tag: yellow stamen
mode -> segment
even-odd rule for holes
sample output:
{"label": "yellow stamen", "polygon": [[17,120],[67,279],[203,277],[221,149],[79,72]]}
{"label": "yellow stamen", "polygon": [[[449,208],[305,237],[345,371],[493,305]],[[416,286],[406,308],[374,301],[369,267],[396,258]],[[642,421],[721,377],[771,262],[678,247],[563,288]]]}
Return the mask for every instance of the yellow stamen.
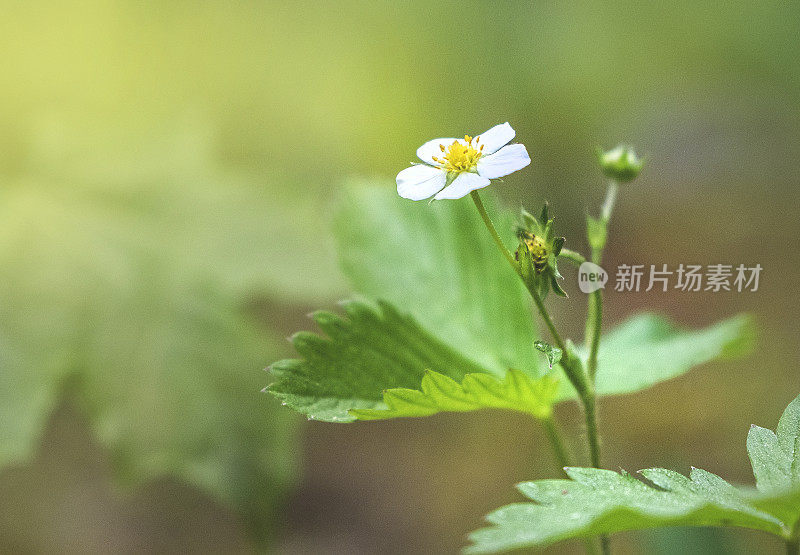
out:
{"label": "yellow stamen", "polygon": [[483,145],[478,145],[479,137],[473,138],[465,134],[464,140],[465,144],[457,140],[447,147],[440,144],[440,148],[446,155],[442,158],[431,158],[436,162],[440,164],[445,171],[459,173],[467,171],[473,171],[482,155]]}

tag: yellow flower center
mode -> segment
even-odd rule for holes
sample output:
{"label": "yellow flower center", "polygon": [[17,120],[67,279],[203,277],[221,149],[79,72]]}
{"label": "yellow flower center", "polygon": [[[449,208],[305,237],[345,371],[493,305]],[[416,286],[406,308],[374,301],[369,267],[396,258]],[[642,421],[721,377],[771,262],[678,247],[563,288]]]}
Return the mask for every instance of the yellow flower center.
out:
{"label": "yellow flower center", "polygon": [[460,173],[473,170],[481,156],[484,146],[479,144],[480,137],[475,137],[465,136],[464,140],[466,144],[455,140],[448,148],[443,145],[439,145],[444,156],[431,158],[443,167],[444,171]]}

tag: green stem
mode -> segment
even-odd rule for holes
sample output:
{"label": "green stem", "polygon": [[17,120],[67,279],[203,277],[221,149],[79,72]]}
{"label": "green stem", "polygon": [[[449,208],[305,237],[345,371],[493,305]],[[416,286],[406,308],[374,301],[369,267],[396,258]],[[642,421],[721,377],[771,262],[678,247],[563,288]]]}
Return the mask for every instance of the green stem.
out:
{"label": "green stem", "polygon": [[598,289],[590,294],[588,302],[586,336],[586,341],[588,342],[589,354],[587,361],[587,372],[591,383],[594,383],[597,369],[597,361],[602,328],[602,321],[603,299],[602,290]]}
{"label": "green stem", "polygon": [[602,219],[607,223],[610,219],[616,200],[619,184],[613,180],[609,182],[604,203],[601,212]]}
{"label": "green stem", "polygon": [[587,382],[586,375],[581,367],[572,356],[551,318],[535,286],[528,280],[524,279],[519,265],[510,251],[506,248],[487,213],[477,191],[472,191],[471,196],[487,228],[501,252],[526,286],[557,347],[561,348],[563,355],[560,364],[571,383],[576,390],[584,408],[589,443],[590,459],[593,467],[600,468],[600,454],[599,437],[596,420],[595,395],[591,382]]}
{"label": "green stem", "polygon": [[597,468],[601,468],[600,448],[600,442],[596,414],[596,398],[593,387],[589,394],[585,395],[582,399],[584,410],[588,441],[590,450],[590,459],[592,467]]}
{"label": "green stem", "polygon": [[543,303],[538,293],[533,285],[524,279],[519,265],[515,258],[507,248],[500,237],[494,225],[488,215],[477,191],[472,191],[470,194],[483,221],[499,249],[509,263],[525,284],[557,345],[566,356],[567,352],[566,346],[545,308]]}
{"label": "green stem", "polygon": [[550,416],[540,419],[542,425],[551,444],[556,463],[561,470],[572,465],[571,461],[571,457],[562,437],[554,418],[551,414]]}
{"label": "green stem", "polygon": [[580,366],[576,361],[559,333],[546,308],[535,286],[527,281],[523,280],[537,308],[557,347],[562,350],[563,356],[559,363],[573,386],[582,400],[587,397],[593,395],[586,380],[586,376]]}
{"label": "green stem", "polygon": [[[539,419],[551,444],[555,460],[561,471],[566,474],[565,469],[567,467],[572,466],[570,453],[564,442],[554,417],[551,415],[547,417]],[[597,553],[596,541],[592,538],[586,538],[584,541],[584,546],[588,555],[593,555]],[[600,540],[601,549],[604,555],[609,553],[607,541],[607,537],[603,536]]]}
{"label": "green stem", "polygon": [[[588,300],[587,317],[585,332],[585,339],[589,352],[587,363],[587,371],[590,382],[594,383],[597,370],[597,360],[602,328],[603,292],[601,288],[591,293]],[[601,211],[601,217],[605,226],[608,225],[615,205],[618,191],[618,184],[614,181],[610,181],[607,188],[606,195]],[[591,258],[593,263],[598,265],[602,262],[603,246],[592,246]]]}
{"label": "green stem", "polygon": [[562,249],[558,256],[566,259],[574,264],[579,266],[586,261],[585,257],[579,253],[570,249],[562,248]]}
{"label": "green stem", "polygon": [[586,393],[585,377],[580,369],[575,368],[572,363],[566,363],[564,359],[569,359],[569,354],[566,344],[562,338],[549,315],[539,294],[534,285],[524,278],[519,265],[500,237],[494,225],[488,215],[477,191],[472,191],[470,194],[486,226],[499,249],[512,267],[522,280],[529,292],[557,347],[561,349],[564,355],[561,364],[572,384],[582,396]]}
{"label": "green stem", "polygon": [[596,468],[600,468],[600,450],[599,435],[596,418],[595,395],[592,383],[587,381],[586,376],[578,364],[574,363],[575,359],[571,355],[565,343],[558,332],[535,287],[529,286],[528,289],[533,299],[535,304],[551,334],[555,343],[564,352],[560,363],[567,377],[576,390],[583,405],[588,437],[591,465]]}
{"label": "green stem", "polygon": [[509,263],[518,275],[521,275],[521,271],[519,265],[512,254],[506,247],[496,230],[487,213],[477,190],[470,192],[471,197],[475,204],[477,209],[496,244]]}
{"label": "green stem", "polygon": [[[602,326],[603,296],[602,289],[598,289],[590,295],[587,313],[586,339],[589,343],[589,356],[587,362],[587,371],[591,387],[594,388]],[[594,404],[595,395],[592,395],[592,404],[591,408],[585,405],[587,428],[594,466],[599,467],[599,438],[597,433],[596,412]],[[614,208],[618,191],[618,184],[614,181],[610,181],[607,188],[606,197],[601,209],[601,215],[606,231]],[[602,245],[592,249],[591,257],[594,264],[601,265],[605,240]],[[610,541],[608,535],[601,535],[600,539],[601,549],[604,555],[610,554]]]}
{"label": "green stem", "polygon": [[[564,358],[568,357],[569,353],[565,342],[560,335],[545,306],[535,286],[525,280],[525,284],[532,298],[556,345],[563,352],[562,365],[564,364]],[[581,380],[576,380],[580,382]]]}
{"label": "green stem", "polygon": [[[525,284],[555,343],[562,351],[564,357],[568,359],[568,350],[544,305],[542,300],[533,284],[524,279],[519,265],[500,237],[494,225],[488,215],[477,191],[472,191],[470,194],[483,221],[499,249],[509,263]],[[563,358],[561,363],[573,385],[579,393],[585,391],[585,382],[581,372],[576,372],[571,364],[565,364]]]}

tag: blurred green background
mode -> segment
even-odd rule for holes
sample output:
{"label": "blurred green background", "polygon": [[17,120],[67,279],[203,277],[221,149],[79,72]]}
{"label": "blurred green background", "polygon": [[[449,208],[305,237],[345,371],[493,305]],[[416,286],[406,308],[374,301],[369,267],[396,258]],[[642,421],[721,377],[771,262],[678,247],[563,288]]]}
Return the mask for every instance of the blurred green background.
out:
{"label": "blurred green background", "polygon": [[[355,175],[392,190],[395,173],[412,161],[416,147],[429,138],[479,132],[510,120],[534,164],[493,187],[511,207],[551,201],[570,247],[583,249],[583,214],[600,203],[604,189],[591,150],[626,140],[650,157],[647,169],[618,202],[606,264],[760,263],[764,268],[758,293],[608,293],[608,324],[642,308],[663,311],[685,325],[699,326],[741,310],[755,312],[761,328],[760,352],[743,362],[714,364],[635,396],[607,399],[600,406],[608,467],[702,467],[740,483],[752,482],[743,441],[750,422],[773,428],[782,409],[798,392],[797,294],[798,160],[800,153],[800,10],[795,2],[397,2],[342,0],[335,2],[154,2],[150,1],[0,2],[0,418],[0,552],[269,551],[285,553],[446,553],[455,551],[490,509],[518,499],[513,483],[554,474],[539,429],[520,415],[487,412],[410,421],[345,425],[306,423],[260,391],[269,380],[262,368],[292,352],[283,337],[308,325],[305,314],[347,296],[328,228],[343,181]],[[614,543],[624,552],[734,553],[781,547],[758,533],[674,530],[618,536]],[[552,302],[561,324],[579,339],[584,302],[568,272],[573,299]],[[578,422],[576,407],[558,410],[566,422]]]}

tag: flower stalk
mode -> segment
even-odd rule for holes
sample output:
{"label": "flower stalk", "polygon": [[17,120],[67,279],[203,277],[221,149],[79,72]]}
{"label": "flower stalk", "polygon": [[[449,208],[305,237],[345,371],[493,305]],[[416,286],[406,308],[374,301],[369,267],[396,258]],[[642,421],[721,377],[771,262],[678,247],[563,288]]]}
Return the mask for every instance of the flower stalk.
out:
{"label": "flower stalk", "polygon": [[579,361],[568,347],[551,318],[535,285],[531,280],[525,279],[519,264],[504,244],[491,220],[488,215],[477,191],[472,191],[471,196],[482,219],[499,249],[509,263],[522,280],[529,292],[537,309],[550,333],[556,345],[565,354],[559,362],[570,382],[576,390],[584,409],[591,463],[593,467],[600,468],[600,444],[596,416],[594,387],[581,366]]}
{"label": "flower stalk", "polygon": [[615,204],[619,186],[615,180],[610,180],[607,188],[606,197],[601,210],[601,217],[607,224],[610,219]]}
{"label": "flower stalk", "polygon": [[586,262],[586,258],[581,254],[577,252],[567,248],[562,248],[559,256],[578,266],[583,263]]}
{"label": "flower stalk", "polygon": [[489,231],[494,241],[503,255],[515,271],[521,278],[521,271],[519,265],[512,254],[507,248],[500,237],[494,225],[488,215],[480,197],[478,191],[471,191],[470,195],[485,225]]}
{"label": "flower stalk", "polygon": [[564,468],[572,465],[570,453],[562,437],[555,420],[552,415],[540,420],[547,436],[551,444],[556,463],[563,473]]}
{"label": "flower stalk", "polygon": [[[587,361],[587,371],[590,381],[594,383],[597,370],[597,360],[602,327],[603,295],[602,289],[598,289],[590,294],[588,301],[585,337],[589,354]],[[600,223],[603,227],[603,237],[605,235],[615,204],[619,186],[613,178],[608,185],[605,200],[602,206]],[[605,237],[602,241],[590,241],[591,247],[591,261],[597,265],[601,265],[605,241]]]}

